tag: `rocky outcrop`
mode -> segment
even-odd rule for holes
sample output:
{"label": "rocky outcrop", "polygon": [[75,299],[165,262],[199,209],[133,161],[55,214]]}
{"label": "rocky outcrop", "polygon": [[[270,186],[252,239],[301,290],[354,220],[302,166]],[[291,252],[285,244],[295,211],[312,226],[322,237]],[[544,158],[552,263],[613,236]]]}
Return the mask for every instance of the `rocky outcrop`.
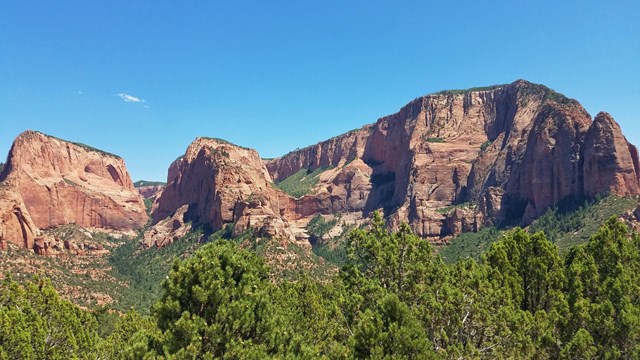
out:
{"label": "rocky outcrop", "polygon": [[7,188],[5,184],[0,183],[0,244],[3,250],[6,250],[8,242],[14,244],[20,247],[31,249],[33,248],[35,239],[39,234],[38,230],[20,196],[16,193]]}
{"label": "rocky outcrop", "polygon": [[175,241],[185,236],[192,228],[190,223],[185,223],[185,218],[189,205],[183,205],[177,209],[175,213],[170,217],[161,220],[144,233],[141,243],[147,248],[154,247],[163,247],[171,244]]}
{"label": "rocky outcrop", "polygon": [[302,149],[298,149],[280,158],[265,161],[265,164],[273,180],[277,182],[283,180],[299,171],[301,169],[306,169],[310,171],[325,168],[335,168],[343,165],[350,161],[361,158],[369,135],[372,129],[372,125],[368,125],[361,128]]}
{"label": "rocky outcrop", "polygon": [[157,197],[164,189],[165,185],[155,185],[151,186],[141,186],[136,188],[138,192],[142,197],[146,199],[153,198]]}
{"label": "rocky outcrop", "polygon": [[483,223],[483,213],[479,212],[474,209],[462,207],[456,207],[447,214],[444,221],[444,235],[458,236],[463,233],[470,232],[477,232],[481,227]]}
{"label": "rocky outcrop", "polygon": [[584,191],[585,195],[592,196],[603,193],[610,193],[622,196],[634,195],[640,193],[640,168],[638,164],[638,152],[635,146],[631,145],[623,135],[619,126],[608,113],[601,112],[596,117],[585,138]]}
{"label": "rocky outcrop", "polygon": [[73,223],[86,228],[100,228],[127,231],[141,228],[148,221],[143,200],[133,186],[123,160],[119,157],[89,147],[85,145],[68,142],[35,131],[26,131],[17,137],[10,151],[7,163],[0,177],[4,184],[20,195],[37,228],[48,228]]}
{"label": "rocky outcrop", "polygon": [[[221,140],[208,138],[197,138],[187,149],[185,155],[174,162],[169,169],[167,186],[154,203],[152,211],[153,231],[166,219],[175,216],[179,209],[185,209],[182,221],[196,225],[204,225],[214,231],[221,229],[228,224],[234,225],[233,233],[237,235],[252,227],[262,234],[285,239],[296,240],[286,218],[295,218],[295,203],[292,198],[274,187],[271,178],[258,154],[255,150],[240,147]],[[154,235],[149,235],[145,241],[163,244]]]}

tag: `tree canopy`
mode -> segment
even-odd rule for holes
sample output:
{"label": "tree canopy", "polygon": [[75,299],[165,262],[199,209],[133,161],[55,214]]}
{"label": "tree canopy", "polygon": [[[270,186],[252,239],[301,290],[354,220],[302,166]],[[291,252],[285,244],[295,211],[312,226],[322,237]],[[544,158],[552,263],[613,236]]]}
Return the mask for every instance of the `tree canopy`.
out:
{"label": "tree canopy", "polygon": [[556,246],[541,233],[530,234],[520,229],[508,232],[483,255],[480,261],[465,259],[453,264],[445,264],[431,245],[413,234],[405,224],[390,232],[381,217],[376,214],[367,228],[357,229],[350,234],[347,249],[349,261],[331,281],[319,281],[306,275],[293,282],[275,283],[269,279],[267,266],[261,258],[229,241],[219,240],[204,246],[188,259],[176,263],[163,286],[163,297],[153,306],[150,318],[131,311],[119,317],[108,333],[99,338],[94,315],[60,299],[46,279],[38,278],[22,286],[9,278],[0,286],[0,358],[74,358],[276,359],[313,358],[350,359],[462,359],[528,358],[535,359],[640,359],[640,236],[631,233],[623,222],[611,218],[586,244],[574,247],[563,257]]}

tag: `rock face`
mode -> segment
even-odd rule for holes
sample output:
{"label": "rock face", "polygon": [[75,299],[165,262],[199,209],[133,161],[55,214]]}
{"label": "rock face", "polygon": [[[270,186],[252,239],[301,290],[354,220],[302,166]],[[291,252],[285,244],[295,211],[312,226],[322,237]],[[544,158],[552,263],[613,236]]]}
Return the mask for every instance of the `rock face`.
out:
{"label": "rock face", "polygon": [[123,160],[116,156],[86,146],[65,141],[35,131],[26,131],[16,138],[8,156],[8,160],[0,176],[1,183],[4,190],[0,207],[7,240],[28,248],[34,248],[34,238],[39,230],[69,224],[74,224],[87,228],[97,228],[127,231],[138,229],[145,225],[148,219],[142,198],[134,188]]}
{"label": "rock face", "polygon": [[638,162],[638,152],[636,147],[629,143],[623,135],[619,126],[608,113],[601,112],[596,117],[585,138],[584,191],[586,195],[591,196],[601,193],[608,192],[621,196],[633,195],[640,193],[640,166]]}
{"label": "rock face", "polygon": [[[280,181],[302,169],[335,168],[321,178],[313,194],[301,199],[310,212],[327,213],[342,211],[360,211],[364,215],[381,208],[392,226],[407,221],[417,233],[424,237],[435,238],[474,228],[477,221],[487,224],[510,223],[526,225],[551,206],[565,199],[580,199],[600,193],[631,195],[640,193],[637,149],[624,140],[618,125],[608,115],[600,114],[593,123],[589,115],[578,103],[543,86],[520,80],[511,84],[473,90],[444,92],[415,99],[397,113],[380,119],[374,124],[267,162],[267,168],[276,182]],[[357,191],[346,191],[350,184],[340,179],[355,179],[346,175],[349,165],[357,161],[366,166],[358,166]],[[474,213],[442,212],[448,205],[465,203],[478,204]]]}
{"label": "rock face", "polygon": [[33,248],[35,239],[38,234],[38,230],[20,196],[16,193],[10,190],[2,184],[0,184],[0,243],[5,244],[1,246],[5,251],[6,247],[6,243],[12,243],[20,247],[31,249]]}
{"label": "rock face", "polygon": [[[255,150],[240,147],[221,140],[208,138],[197,138],[187,149],[185,155],[174,162],[170,168],[166,187],[156,200],[152,209],[153,227],[150,232],[163,233],[158,227],[165,227],[162,220],[173,217],[183,211],[182,222],[208,226],[212,230],[218,230],[227,224],[234,224],[233,233],[237,235],[248,228],[254,228],[260,233],[280,238],[295,240],[286,217],[295,217],[295,202],[288,195],[274,187],[270,176]],[[163,244],[162,236],[151,235],[146,238],[147,243]],[[169,237],[176,237],[173,233]]]}
{"label": "rock face", "polygon": [[185,222],[185,215],[190,205],[184,205],[177,209],[173,216],[163,219],[157,223],[149,230],[145,232],[141,242],[146,248],[155,247],[163,247],[169,245],[187,234],[192,229],[191,224]]}
{"label": "rock face", "polygon": [[[594,121],[579,103],[541,85],[519,80],[511,84],[460,91],[448,91],[417,98],[392,115],[381,118],[375,123],[263,163],[254,151],[211,139],[198,139],[190,145],[184,157],[173,163],[169,170],[167,187],[157,201],[152,214],[155,223],[172,216],[182,205],[189,204],[188,219],[219,229],[225,224],[234,224],[234,234],[256,226],[271,235],[291,237],[289,228],[316,214],[350,213],[350,218],[366,218],[372,211],[381,210],[392,227],[407,221],[417,234],[434,240],[468,231],[474,231],[487,224],[528,224],[554,204],[568,200],[579,200],[603,193],[626,195],[640,195],[638,150],[626,141],[619,127],[608,114],[600,113]],[[273,184],[304,171],[308,174],[320,172],[316,183],[307,195],[293,198],[274,188]]]}
{"label": "rock face", "polygon": [[141,186],[136,188],[139,194],[145,199],[157,197],[164,189],[166,187],[163,185],[154,185],[152,186]]}

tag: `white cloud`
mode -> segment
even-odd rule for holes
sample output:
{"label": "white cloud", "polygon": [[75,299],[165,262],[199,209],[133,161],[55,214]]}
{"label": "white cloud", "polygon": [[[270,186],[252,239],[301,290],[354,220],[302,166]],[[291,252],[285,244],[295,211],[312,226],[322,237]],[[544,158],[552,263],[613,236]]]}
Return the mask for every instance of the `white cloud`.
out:
{"label": "white cloud", "polygon": [[146,101],[144,100],[139,98],[125,93],[119,93],[115,95],[119,97],[126,102],[143,103]]}
{"label": "white cloud", "polygon": [[77,93],[78,95],[82,95],[83,93],[83,91],[78,91]]}

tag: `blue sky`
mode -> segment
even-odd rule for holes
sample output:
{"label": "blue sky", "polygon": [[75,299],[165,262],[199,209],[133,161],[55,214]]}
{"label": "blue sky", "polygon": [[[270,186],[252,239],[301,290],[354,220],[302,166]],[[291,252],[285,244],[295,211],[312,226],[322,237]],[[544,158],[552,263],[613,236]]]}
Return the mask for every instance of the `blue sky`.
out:
{"label": "blue sky", "polygon": [[113,152],[125,158],[133,179],[165,180],[167,167],[198,136],[220,137],[258,150],[263,157],[274,157],[358,127],[396,111],[413,98],[435,91],[505,83],[521,78],[546,85],[580,101],[592,115],[604,109],[614,116],[631,142],[640,143],[640,1],[386,1],[228,1],[5,1],[0,2],[0,153],[7,153],[13,140],[21,131],[32,129]]}

